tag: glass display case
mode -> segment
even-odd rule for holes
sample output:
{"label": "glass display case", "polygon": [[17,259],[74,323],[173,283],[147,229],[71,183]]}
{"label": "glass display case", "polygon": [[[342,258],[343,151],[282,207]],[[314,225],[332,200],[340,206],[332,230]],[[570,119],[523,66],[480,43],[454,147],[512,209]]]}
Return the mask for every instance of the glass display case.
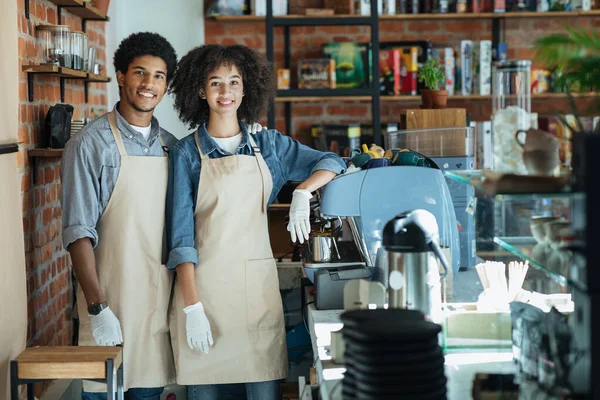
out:
{"label": "glass display case", "polygon": [[588,393],[591,389],[591,322],[584,246],[586,219],[586,193],[572,193],[569,187],[561,186],[559,190],[544,192],[532,184],[529,191],[510,186],[486,186],[486,172],[473,171],[446,171],[445,175],[449,185],[465,185],[473,188],[473,197],[465,211],[474,216],[475,232],[473,261],[464,266],[444,283],[444,304],[443,343],[446,351],[472,349],[507,349],[513,352],[514,371],[519,380],[536,383],[550,395],[560,396],[566,393]]}

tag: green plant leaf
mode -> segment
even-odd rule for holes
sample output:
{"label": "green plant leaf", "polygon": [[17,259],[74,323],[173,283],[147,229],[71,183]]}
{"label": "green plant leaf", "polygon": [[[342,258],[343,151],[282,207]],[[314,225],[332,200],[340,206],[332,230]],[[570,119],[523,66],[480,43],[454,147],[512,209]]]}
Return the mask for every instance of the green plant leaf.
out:
{"label": "green plant leaf", "polygon": [[438,90],[440,82],[445,81],[446,77],[437,59],[429,59],[426,64],[419,69],[418,74],[418,78],[419,82],[423,82],[428,89],[433,90]]}
{"label": "green plant leaf", "polygon": [[[571,113],[575,116],[576,126],[573,133],[583,133],[583,125],[581,121],[581,114],[573,97],[572,92],[600,91],[600,37],[597,32],[588,31],[578,26],[565,26],[566,33],[548,35],[537,40],[533,46],[536,53],[536,60],[542,62],[550,69],[555,71],[555,85],[566,90],[569,111],[561,114]],[[600,113],[600,97],[596,96],[594,104],[585,111],[592,115]],[[566,123],[564,116],[557,117],[561,122]]]}

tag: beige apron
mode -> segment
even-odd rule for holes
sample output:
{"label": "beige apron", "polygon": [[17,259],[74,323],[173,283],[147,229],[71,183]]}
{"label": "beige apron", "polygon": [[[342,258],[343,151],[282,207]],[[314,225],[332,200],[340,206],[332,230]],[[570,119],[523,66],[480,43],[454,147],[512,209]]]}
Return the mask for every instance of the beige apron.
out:
{"label": "beige apron", "polygon": [[257,382],[281,379],[287,376],[287,353],[284,320],[276,266],[270,245],[266,207],[272,188],[271,174],[255,142],[249,138],[256,156],[236,155],[212,159],[204,155],[195,132],[201,159],[200,183],[195,211],[195,243],[199,260],[195,273],[198,294],[210,322],[214,344],[206,354],[191,350],[187,345],[183,296],[177,278],[175,283],[173,313],[170,321],[177,374],[177,383],[181,385],[215,384]]}
{"label": "beige apron", "polygon": [[[120,321],[123,337],[124,389],[161,387],[174,382],[174,364],[170,342],[168,319],[169,302],[174,274],[161,264],[163,248],[164,214],[168,173],[168,157],[127,156],[121,134],[117,128],[114,113],[108,115],[111,129],[119,151],[121,163],[117,180],[109,202],[97,226],[99,242],[95,252],[97,269],[101,288],[110,308]],[[96,346],[91,330],[86,301],[80,288],[78,292],[78,309],[80,318],[79,345]],[[106,385],[84,380],[84,391],[106,392]]]}

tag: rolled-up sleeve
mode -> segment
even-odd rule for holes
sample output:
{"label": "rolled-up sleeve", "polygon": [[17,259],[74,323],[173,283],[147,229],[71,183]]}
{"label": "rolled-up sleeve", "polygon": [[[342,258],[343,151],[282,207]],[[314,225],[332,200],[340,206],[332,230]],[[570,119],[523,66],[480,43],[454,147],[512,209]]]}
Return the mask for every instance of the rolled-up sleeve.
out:
{"label": "rolled-up sleeve", "polygon": [[98,235],[96,228],[97,223],[100,217],[100,176],[102,168],[101,164],[90,156],[90,150],[82,136],[68,141],[65,147],[60,167],[61,177],[62,237],[64,248],[68,248],[69,245],[79,239],[87,237],[91,239],[93,247],[97,247]]}
{"label": "rolled-up sleeve", "polygon": [[194,215],[194,186],[191,171],[191,162],[182,150],[176,146],[171,148],[169,155],[169,173],[166,204],[166,226],[168,254],[167,269],[175,269],[180,263],[191,262],[197,265],[198,257],[195,246]]}
{"label": "rolled-up sleeve", "polygon": [[317,170],[326,170],[339,174],[345,171],[345,163],[339,156],[331,152],[322,152],[309,147],[291,138],[273,130],[269,132],[272,142],[275,147],[276,153],[284,171],[285,181],[304,181]]}

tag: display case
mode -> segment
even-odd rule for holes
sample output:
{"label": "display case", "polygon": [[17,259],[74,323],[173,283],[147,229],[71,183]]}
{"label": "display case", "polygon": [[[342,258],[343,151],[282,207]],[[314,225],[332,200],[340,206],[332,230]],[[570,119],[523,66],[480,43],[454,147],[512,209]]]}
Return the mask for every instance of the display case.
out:
{"label": "display case", "polygon": [[485,186],[487,173],[483,171],[446,171],[446,178],[454,183],[472,187],[476,198],[472,211],[475,217],[475,265],[468,265],[449,279],[444,286],[444,304],[443,343],[446,351],[477,349],[506,349],[512,351],[514,371],[518,381],[536,384],[549,395],[560,396],[566,393],[589,393],[593,390],[591,368],[591,306],[587,285],[586,254],[585,247],[587,216],[586,193],[570,191],[568,187],[560,186],[560,190],[544,192],[531,185],[529,192],[507,185],[510,190],[500,190],[503,186]]}

